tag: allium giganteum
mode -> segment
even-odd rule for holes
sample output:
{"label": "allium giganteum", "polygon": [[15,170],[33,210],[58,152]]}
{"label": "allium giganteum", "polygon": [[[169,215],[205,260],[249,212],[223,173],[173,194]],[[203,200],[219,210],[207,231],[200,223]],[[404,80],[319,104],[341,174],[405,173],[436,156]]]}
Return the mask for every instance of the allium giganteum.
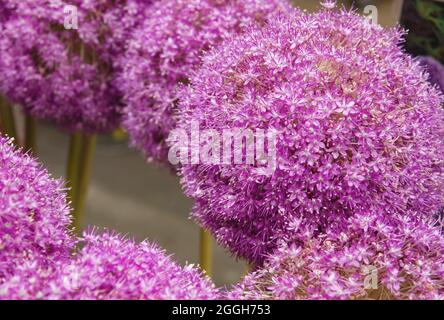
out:
{"label": "allium giganteum", "polygon": [[[2,14],[0,44],[0,92],[13,102],[21,104],[26,112],[39,118],[51,121],[70,131],[80,130],[92,133],[106,132],[116,127],[119,123],[122,105],[119,92],[114,83],[115,76],[119,67],[114,61],[124,50],[127,33],[138,21],[143,20],[143,8],[150,6],[150,1],[136,1],[128,0],[112,6],[113,1],[71,1],[1,0],[0,7]],[[69,11],[68,5],[75,5],[75,11]]]}
{"label": "allium giganteum", "polygon": [[[216,299],[219,295],[212,282],[191,265],[182,268],[171,260],[164,251],[146,241],[138,244],[115,233],[107,232],[101,235],[95,232],[85,233],[82,238],[76,240],[69,229],[70,221],[69,210],[61,181],[52,179],[46,170],[33,158],[16,150],[9,139],[0,136],[0,299]],[[80,249],[74,253],[76,243]]]}
{"label": "allium giganteum", "polygon": [[178,100],[177,91],[180,85],[188,83],[189,76],[200,66],[201,55],[212,47],[218,45],[221,41],[244,31],[249,24],[264,24],[272,12],[289,10],[289,5],[286,0],[161,0],[155,2],[149,10],[148,18],[144,24],[135,30],[122,63],[124,68],[119,84],[125,93],[125,101],[127,105],[125,111],[124,127],[128,131],[132,145],[143,152],[148,159],[162,163],[167,162],[168,149],[166,142],[170,130],[174,128],[176,123],[175,112]]}
{"label": "allium giganteum", "polygon": [[219,294],[210,280],[202,275],[200,271],[190,265],[183,268],[176,264],[158,247],[145,241],[138,244],[114,233],[106,232],[102,235],[92,232],[85,233],[80,243],[84,247],[69,261],[61,261],[58,265],[47,268],[36,269],[34,265],[29,264],[20,267],[15,276],[0,284],[0,298],[17,299],[80,299],[93,300],[140,299],[173,300],[196,299],[200,300],[217,299]]}
{"label": "allium giganteum", "polygon": [[310,232],[301,235],[299,240],[304,244],[299,247],[290,245],[282,247],[270,257],[263,268],[250,274],[227,295],[232,299],[374,299],[380,300],[393,299],[444,299],[444,239],[441,228],[433,225],[433,221],[421,220],[405,216],[378,214],[369,212],[358,214],[351,218],[343,232],[339,233],[332,231],[318,238],[314,238]]}
{"label": "allium giganteum", "polygon": [[67,258],[74,247],[74,240],[68,228],[71,221],[62,182],[51,178],[46,170],[36,161],[29,156],[14,150],[10,140],[0,136],[0,288],[5,280],[16,272],[17,268],[28,261],[33,261],[46,267],[56,262]]}
{"label": "allium giganteum", "polygon": [[443,203],[444,115],[440,106],[444,99],[437,90],[429,85],[424,70],[399,47],[403,34],[400,30],[385,30],[352,12],[323,10],[313,15],[296,11],[289,15],[277,15],[262,29],[254,28],[244,35],[225,42],[204,57],[202,67],[191,79],[191,85],[180,94],[180,118],[178,127],[189,131],[191,122],[199,122],[201,130],[212,129],[219,131],[229,128],[277,130],[276,170],[271,174],[265,174],[260,165],[231,165],[186,164],[181,169],[182,181],[187,194],[195,200],[193,215],[200,224],[212,231],[218,241],[239,256],[259,265],[275,248],[279,241],[293,242],[300,223],[312,229],[314,235],[343,231],[350,216],[364,212],[383,212],[389,215],[433,215]]}

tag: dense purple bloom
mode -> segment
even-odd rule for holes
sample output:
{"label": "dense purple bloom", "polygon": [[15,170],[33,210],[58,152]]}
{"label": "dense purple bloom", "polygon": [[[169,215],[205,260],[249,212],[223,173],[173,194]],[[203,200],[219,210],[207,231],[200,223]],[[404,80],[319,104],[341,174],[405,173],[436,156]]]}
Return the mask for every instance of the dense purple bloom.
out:
{"label": "dense purple bloom", "polygon": [[93,232],[85,234],[81,243],[83,247],[70,262],[63,261],[58,265],[49,269],[40,269],[31,264],[21,266],[18,273],[0,287],[0,297],[15,299],[108,299],[214,299],[218,298],[218,293],[211,281],[190,265],[182,268],[172,261],[170,257],[166,256],[164,251],[146,241],[139,244],[112,233],[106,233],[99,235]]}
{"label": "dense purple bloom", "polygon": [[[113,61],[124,51],[125,40],[130,29],[140,17],[142,9],[135,4],[143,3],[143,7],[148,6],[152,1],[123,1],[117,5],[112,1],[59,1],[55,2],[40,0],[1,0],[0,5],[1,10],[9,9],[8,18],[0,23],[0,71],[2,75],[0,82],[0,93],[6,95],[11,101],[21,104],[25,111],[41,119],[49,120],[70,131],[81,130],[92,133],[106,132],[115,128],[119,124],[122,105],[119,91],[114,84],[115,76],[118,68]],[[78,29],[66,29],[65,22],[72,22],[68,5],[75,5],[78,18]]]}
{"label": "dense purple bloom", "polygon": [[143,152],[148,159],[163,163],[167,162],[168,150],[166,140],[176,121],[174,115],[177,103],[177,90],[180,85],[188,82],[189,75],[199,67],[202,53],[235,34],[243,32],[249,24],[264,24],[269,14],[277,10],[288,11],[290,6],[285,0],[162,0],[154,3],[150,9],[150,13],[145,24],[135,30],[123,63],[124,71],[119,82],[125,94],[126,107],[124,125],[130,136],[131,144]]}
{"label": "dense purple bloom", "polygon": [[66,259],[74,247],[74,241],[69,229],[70,222],[69,209],[67,205],[62,182],[51,178],[46,170],[36,161],[27,155],[15,150],[10,140],[0,137],[0,287],[5,279],[15,273],[18,267],[28,261],[35,261],[47,266],[61,259]]}
{"label": "dense purple bloom", "polygon": [[320,238],[312,238],[309,231],[300,238],[302,246],[292,245],[282,247],[271,256],[263,268],[246,276],[227,296],[232,299],[444,299],[444,239],[441,228],[426,222],[404,216],[380,215],[370,212],[366,214],[359,214],[351,218],[348,228],[341,233],[330,232]]}
{"label": "dense purple bloom", "polygon": [[424,66],[429,74],[429,81],[433,84],[438,86],[443,93],[444,93],[444,66],[438,61],[432,57],[428,56],[426,57],[420,57],[420,62],[422,66]]}
{"label": "dense purple bloom", "polygon": [[296,12],[290,15],[278,15],[264,28],[254,28],[244,35],[230,40],[204,56],[202,66],[191,79],[191,84],[180,96],[178,127],[188,131],[192,122],[198,122],[201,130],[213,129],[219,132],[229,128],[276,130],[277,134],[276,169],[271,175],[262,169],[262,163],[236,165],[186,164],[181,169],[182,181],[187,194],[195,200],[193,215],[202,226],[212,231],[218,241],[238,256],[260,264],[265,256],[274,250],[278,240],[291,241],[296,232],[294,226],[300,223],[313,227],[318,235],[330,229],[340,232],[348,218],[356,213],[383,210],[389,214],[404,213],[411,216],[420,212],[435,213],[443,204],[444,114],[442,108],[442,95],[428,83],[426,74],[416,61],[398,47],[403,33],[395,29],[387,31],[352,12],[333,10],[322,10],[315,14]]}
{"label": "dense purple bloom", "polygon": [[[182,268],[165,255],[164,251],[146,241],[138,244],[114,233],[106,233],[99,235],[94,232],[86,234],[76,241],[69,230],[70,219],[62,182],[51,178],[46,170],[28,155],[16,151],[8,138],[0,138],[0,299],[216,299],[219,295],[212,282],[191,265]],[[75,253],[76,243],[81,249]]]}

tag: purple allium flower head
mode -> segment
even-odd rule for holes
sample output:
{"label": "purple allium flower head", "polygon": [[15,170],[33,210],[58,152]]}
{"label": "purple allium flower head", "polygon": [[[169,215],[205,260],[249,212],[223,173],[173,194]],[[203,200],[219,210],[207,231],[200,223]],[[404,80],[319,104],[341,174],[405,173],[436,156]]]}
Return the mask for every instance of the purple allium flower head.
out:
{"label": "purple allium flower head", "polygon": [[34,265],[26,265],[20,268],[20,272],[16,276],[11,278],[0,287],[0,292],[5,297],[12,299],[86,299],[90,300],[121,299],[161,299],[165,300],[176,299],[197,299],[204,300],[218,298],[218,293],[211,281],[191,265],[182,268],[175,263],[158,247],[147,242],[138,244],[114,233],[107,232],[101,235],[93,233],[85,233],[81,243],[85,247],[69,262],[64,261],[51,269],[42,269],[36,272]]}
{"label": "purple allium flower head", "polygon": [[330,232],[321,237],[313,238],[307,234],[301,242],[302,246],[293,245],[283,246],[270,256],[263,268],[248,275],[227,295],[231,299],[437,299],[444,299],[444,238],[440,227],[433,226],[427,222],[404,216],[369,214],[359,214],[351,218],[347,229],[341,233]]}
{"label": "purple allium flower head", "polygon": [[444,66],[438,61],[432,57],[428,56],[424,56],[426,57],[420,57],[420,62],[422,66],[424,66],[429,74],[429,81],[433,84],[438,86],[440,90],[444,93]]}
{"label": "purple allium flower head", "polygon": [[124,118],[124,126],[129,134],[132,145],[143,152],[148,159],[162,163],[167,162],[168,150],[166,140],[171,129],[175,127],[174,113],[177,103],[177,90],[180,85],[188,82],[189,75],[200,66],[202,53],[235,34],[243,32],[249,24],[264,24],[271,13],[278,10],[287,11],[290,7],[286,0],[161,0],[152,5],[149,16],[143,26],[135,30],[123,63],[124,70],[119,83],[125,94],[126,108]]}
{"label": "purple allium flower head", "polygon": [[0,136],[0,287],[5,278],[13,274],[18,266],[28,261],[44,261],[43,265],[49,265],[55,261],[68,257],[75,243],[69,230],[70,220],[69,209],[67,205],[62,182],[51,178],[46,170],[42,168],[40,164],[28,155],[15,150],[10,140]]}
{"label": "purple allium flower head", "polygon": [[272,18],[267,26],[253,29],[243,35],[227,41],[204,56],[202,66],[191,78],[191,85],[180,94],[178,129],[189,131],[192,123],[198,123],[201,130],[216,130],[221,136],[225,129],[276,130],[276,169],[272,173],[262,170],[262,163],[221,165],[207,164],[186,164],[181,167],[182,182],[187,194],[196,201],[192,214],[202,226],[212,231],[218,241],[237,255],[258,264],[275,248],[278,240],[292,240],[297,224],[310,225],[320,234],[328,229],[341,230],[347,218],[364,210],[411,214],[422,212],[436,213],[443,201],[444,117],[441,94],[428,83],[426,74],[416,61],[398,47],[403,33],[395,29],[387,31],[352,12],[333,10],[322,10],[315,14],[297,12]]}
{"label": "purple allium flower head", "polygon": [[[0,82],[0,92],[13,101],[22,104],[25,111],[39,118],[51,121],[70,131],[81,130],[92,133],[106,132],[115,128],[119,124],[122,105],[119,89],[113,84],[118,67],[113,62],[123,50],[129,29],[140,18],[137,4],[149,5],[152,1],[125,1],[113,6],[114,1],[59,1],[55,2],[40,0],[2,0],[0,6],[6,7],[13,12],[6,21],[1,23],[0,50],[0,71],[2,75]],[[73,23],[71,15],[77,14],[78,26],[72,25],[67,29],[66,22]]]}

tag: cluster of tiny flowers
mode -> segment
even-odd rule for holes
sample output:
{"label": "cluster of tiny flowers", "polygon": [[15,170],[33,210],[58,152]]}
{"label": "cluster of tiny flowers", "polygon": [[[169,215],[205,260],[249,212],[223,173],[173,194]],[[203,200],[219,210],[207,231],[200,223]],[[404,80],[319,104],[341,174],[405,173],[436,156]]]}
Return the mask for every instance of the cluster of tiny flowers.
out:
{"label": "cluster of tiny flowers", "polygon": [[[88,43],[82,38],[83,34],[72,25],[77,18],[69,16],[69,11],[65,10],[68,3],[63,1],[27,0],[1,0],[0,5],[2,11],[8,11],[8,15],[0,24],[0,72],[2,76],[0,80],[0,92],[15,103],[21,104],[26,112],[39,118],[50,121],[69,131],[81,130],[93,133],[107,132],[119,124],[121,107],[118,91],[112,84],[113,74],[110,70],[111,62],[103,59],[94,43]],[[83,11],[78,10],[78,26],[82,26]]]}
{"label": "cluster of tiny flowers", "polygon": [[83,247],[71,261],[62,261],[57,265],[50,268],[38,268],[31,264],[21,266],[16,274],[0,286],[0,297],[11,299],[79,299],[95,300],[136,299],[175,300],[196,299],[200,300],[217,299],[218,293],[211,281],[190,265],[182,268],[172,261],[170,257],[166,256],[164,251],[147,242],[137,244],[117,234],[107,232],[101,235],[93,233],[85,233],[80,243]]}
{"label": "cluster of tiny flowers", "polygon": [[357,215],[351,218],[348,228],[342,233],[328,233],[322,237],[316,238],[311,237],[308,231],[302,240],[303,246],[291,245],[282,247],[266,261],[264,268],[248,275],[227,295],[231,299],[383,299],[444,299],[444,239],[441,228],[422,221],[406,217],[370,213]]}
{"label": "cluster of tiny flowers", "polygon": [[428,56],[424,57],[420,57],[420,62],[422,66],[424,66],[429,74],[429,80],[432,84],[437,85],[440,90],[444,93],[444,66],[438,61],[432,57]]}
{"label": "cluster of tiny flowers", "polygon": [[123,71],[119,82],[125,96],[126,109],[124,113],[124,127],[128,131],[132,145],[143,152],[149,160],[166,164],[168,151],[166,140],[171,129],[175,127],[175,112],[178,98],[177,90],[180,85],[188,82],[190,76],[200,65],[202,53],[235,34],[243,32],[249,24],[264,24],[271,12],[289,10],[289,5],[286,0],[160,0],[151,5],[149,17],[143,25],[135,30],[122,63]]}
{"label": "cluster of tiny flowers", "polygon": [[324,9],[315,14],[298,12],[286,15],[276,15],[264,28],[254,28],[243,35],[227,41],[203,57],[202,66],[191,78],[191,85],[180,92],[178,127],[188,131],[191,123],[199,122],[201,130],[223,131],[228,128],[275,130],[276,134],[276,170],[271,174],[263,169],[263,160],[254,164],[228,165],[188,164],[181,167],[182,182],[187,194],[196,201],[192,214],[203,227],[210,229],[220,243],[237,255],[257,264],[262,263],[265,256],[274,250],[279,239],[291,240],[295,233],[294,226],[300,222],[315,228],[317,235],[330,229],[341,231],[349,217],[364,210],[383,211],[393,214],[403,212],[408,215],[420,212],[436,213],[442,205],[444,189],[444,113],[441,107],[443,95],[428,83],[426,73],[416,60],[405,54],[399,46],[403,33],[395,28],[388,31],[353,12]]}
{"label": "cluster of tiny flowers", "polygon": [[69,212],[61,181],[52,179],[46,170],[36,161],[27,155],[15,150],[10,140],[0,136],[0,287],[5,279],[13,274],[19,266],[30,261],[48,266],[55,262],[68,257],[75,244],[73,237],[69,231],[70,219]]}

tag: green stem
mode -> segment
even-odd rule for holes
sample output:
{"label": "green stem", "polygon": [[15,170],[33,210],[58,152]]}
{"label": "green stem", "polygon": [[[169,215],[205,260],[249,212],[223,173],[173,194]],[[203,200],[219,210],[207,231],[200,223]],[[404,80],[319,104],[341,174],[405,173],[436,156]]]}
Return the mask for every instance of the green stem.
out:
{"label": "green stem", "polygon": [[71,201],[71,205],[74,210],[75,204],[75,200],[77,192],[78,187],[79,167],[81,151],[81,135],[78,131],[70,136],[70,140],[68,157],[66,178],[68,190],[67,192],[68,196],[68,200]]}
{"label": "green stem", "polygon": [[25,151],[29,151],[30,152],[35,156],[37,155],[37,147],[36,143],[37,135],[37,120],[33,116],[27,115],[25,117]]}
{"label": "green stem", "polygon": [[200,231],[200,266],[203,271],[209,276],[213,275],[212,274],[212,239],[210,234],[205,230],[201,228]]}
{"label": "green stem", "polygon": [[74,226],[75,230],[80,231],[81,223],[81,218],[82,218],[86,200],[89,182],[92,168],[92,164],[94,156],[94,152],[96,144],[97,137],[94,135],[82,134],[82,141],[78,174],[77,181],[77,191],[74,197],[74,208],[73,212]]}
{"label": "green stem", "polygon": [[70,201],[74,202],[79,173],[79,168],[81,149],[82,136],[80,132],[76,132],[71,135],[70,138],[69,151],[68,155],[67,170],[66,178],[68,186],[70,189],[68,193]]}
{"label": "green stem", "polygon": [[18,145],[14,115],[11,105],[9,104],[5,98],[0,95],[0,114],[3,132],[5,134],[12,138],[14,138],[14,142],[17,146]]}

